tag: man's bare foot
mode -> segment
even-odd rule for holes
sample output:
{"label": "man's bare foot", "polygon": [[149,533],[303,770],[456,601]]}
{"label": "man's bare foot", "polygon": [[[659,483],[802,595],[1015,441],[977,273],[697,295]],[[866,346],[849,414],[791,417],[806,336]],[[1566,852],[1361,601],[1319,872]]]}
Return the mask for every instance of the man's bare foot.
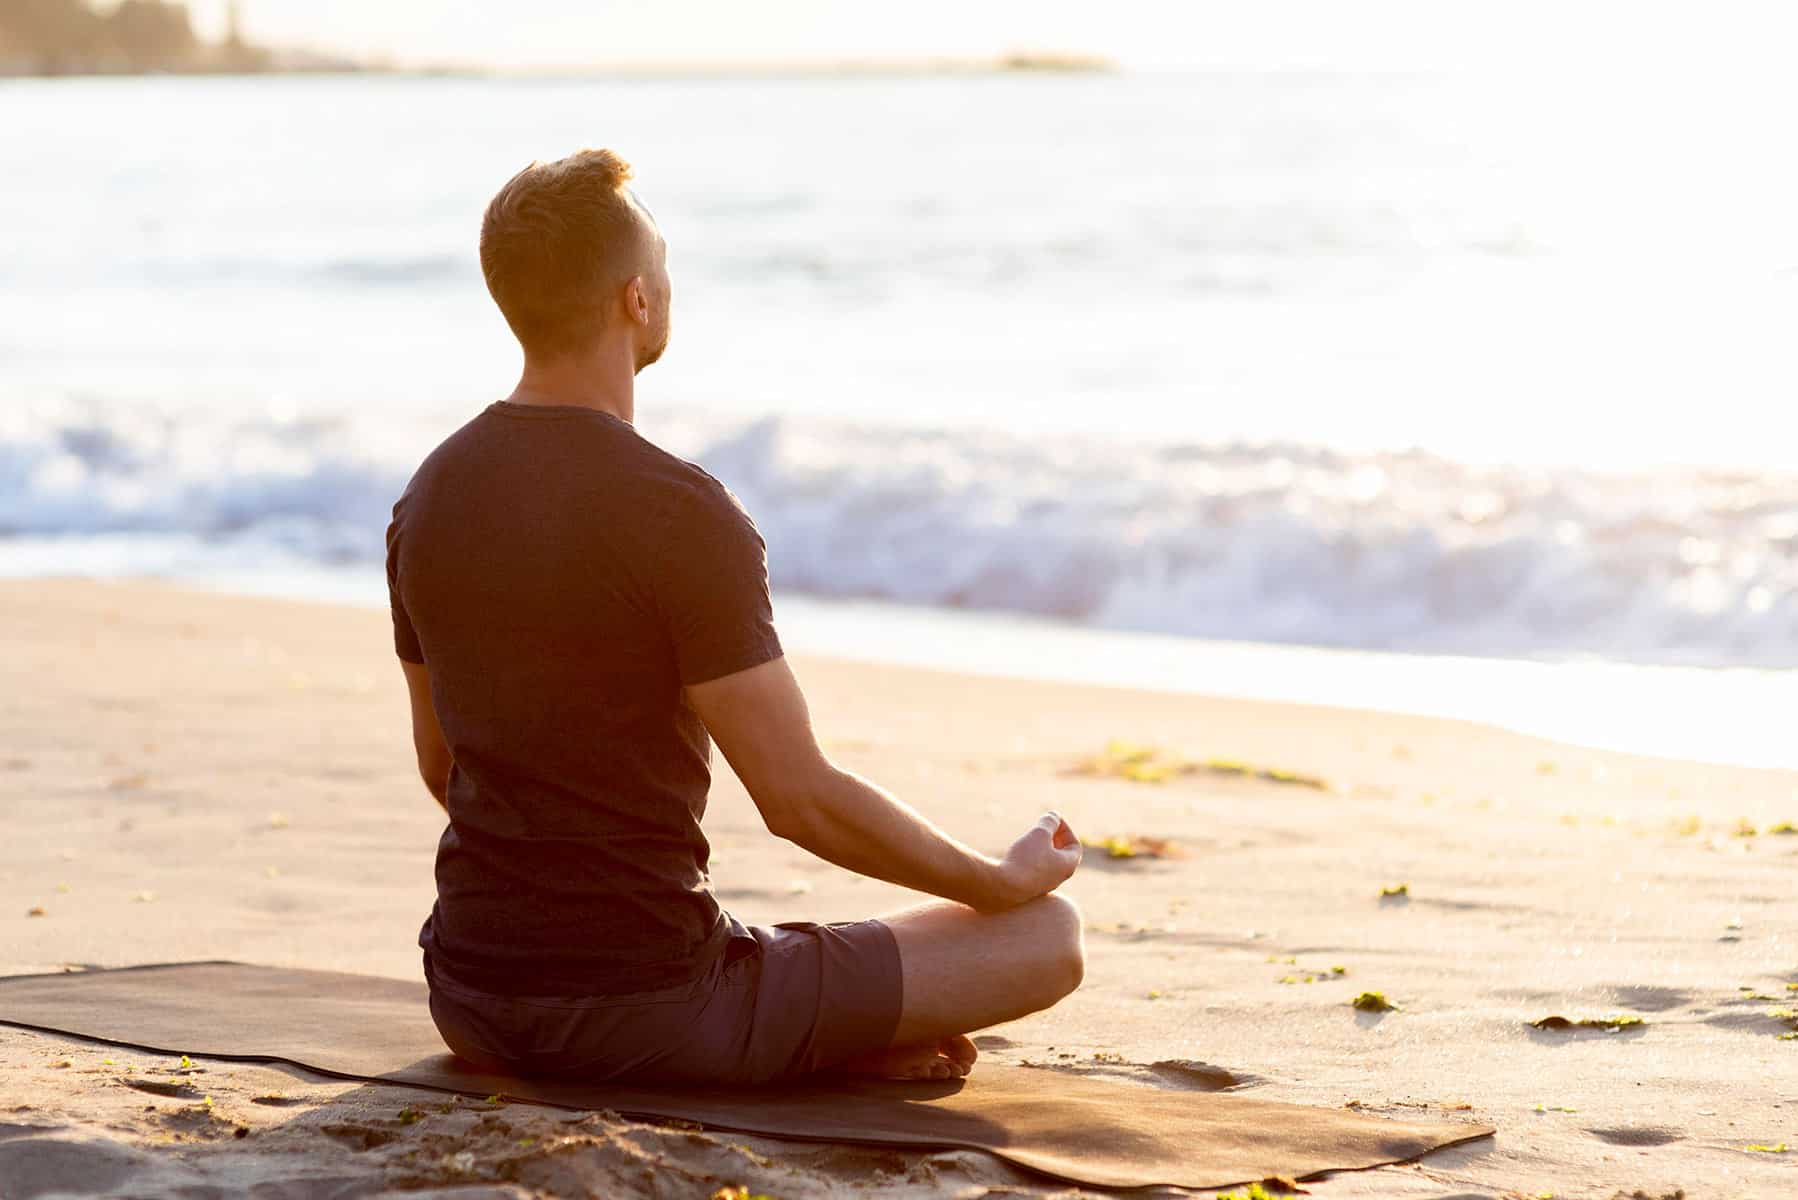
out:
{"label": "man's bare foot", "polygon": [[970,1039],[964,1035],[955,1035],[937,1042],[892,1047],[885,1051],[851,1060],[839,1068],[846,1073],[892,1079],[947,1079],[967,1076],[979,1053]]}

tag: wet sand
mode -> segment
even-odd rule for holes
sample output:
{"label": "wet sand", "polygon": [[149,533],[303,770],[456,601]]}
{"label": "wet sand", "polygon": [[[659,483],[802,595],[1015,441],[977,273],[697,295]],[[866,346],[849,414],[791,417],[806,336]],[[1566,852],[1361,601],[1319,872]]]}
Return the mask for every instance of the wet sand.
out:
{"label": "wet sand", "polygon": [[[1798,1021],[1771,1014],[1798,1009],[1797,835],[1798,775],[1591,752],[1462,723],[1316,708],[990,679],[806,658],[795,664],[832,757],[894,790],[965,840],[995,853],[1044,808],[1058,808],[1093,846],[1068,891],[1087,913],[1089,968],[1084,988],[1052,1012],[986,1032],[985,1056],[1148,1087],[1165,1082],[1146,1064],[1181,1058],[1221,1066],[1254,1096],[1394,1114],[1444,1112],[1497,1125],[1500,1135],[1404,1166],[1307,1183],[1317,1196],[1786,1196],[1798,1191],[1798,1037]],[[418,978],[417,928],[432,897],[430,863],[442,816],[413,774],[403,684],[380,612],[205,594],[154,583],[35,581],[0,583],[0,814],[0,974],[218,957]],[[0,1175],[6,1193],[312,1195],[331,1188],[481,1195],[704,1195],[729,1184],[785,1198],[877,1191],[924,1196],[1067,1193],[973,1152],[907,1154],[756,1139],[319,1079],[271,1068],[173,1060],[0,1028]],[[769,836],[722,763],[707,823],[720,899],[746,921],[845,919],[901,907],[908,893],[845,873]],[[1641,1019],[1616,1030],[1532,1028],[1547,1016]],[[1395,1011],[1357,1011],[1361,992],[1382,992]],[[1236,763],[1323,782],[1235,772]]]}

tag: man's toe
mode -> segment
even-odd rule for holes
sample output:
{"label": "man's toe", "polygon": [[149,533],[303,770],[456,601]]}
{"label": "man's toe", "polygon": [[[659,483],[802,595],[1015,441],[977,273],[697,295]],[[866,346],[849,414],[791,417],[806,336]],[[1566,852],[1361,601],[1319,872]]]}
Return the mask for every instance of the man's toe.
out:
{"label": "man's toe", "polygon": [[979,1051],[970,1038],[965,1035],[956,1035],[943,1040],[939,1048],[941,1053],[958,1067],[964,1075],[978,1058]]}

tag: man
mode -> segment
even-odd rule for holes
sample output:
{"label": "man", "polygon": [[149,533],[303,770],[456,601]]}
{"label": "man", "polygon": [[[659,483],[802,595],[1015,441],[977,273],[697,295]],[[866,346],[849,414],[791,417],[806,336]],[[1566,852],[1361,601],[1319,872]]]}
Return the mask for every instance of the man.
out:
{"label": "man", "polygon": [[[805,702],[773,629],[763,541],[733,496],[705,471],[657,448],[634,431],[634,377],[667,347],[671,293],[663,236],[627,185],[629,166],[605,149],[522,170],[490,202],[479,246],[486,285],[524,350],[524,372],[509,398],[490,405],[429,454],[396,504],[386,544],[396,647],[409,685],[418,769],[449,818],[436,858],[437,901],[420,934],[434,1020],[450,1049],[484,1069],[648,1082],[760,1082],[828,1069],[917,1078],[965,1076],[976,1056],[968,1032],[1050,1006],[1078,986],[1084,966],[1079,912],[1052,891],[1078,867],[1080,842],[1055,813],[1044,815],[997,860],[969,850],[878,787],[831,765],[815,742]],[[773,833],[847,869],[944,898],[876,920],[748,927],[717,906],[700,826],[710,781],[710,740],[716,741]]]}

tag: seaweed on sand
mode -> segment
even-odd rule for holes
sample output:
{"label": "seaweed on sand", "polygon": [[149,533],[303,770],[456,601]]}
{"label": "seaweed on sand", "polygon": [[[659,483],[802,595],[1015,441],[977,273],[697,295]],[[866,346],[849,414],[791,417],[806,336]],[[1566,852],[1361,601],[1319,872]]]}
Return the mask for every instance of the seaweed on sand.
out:
{"label": "seaweed on sand", "polygon": [[1170,839],[1140,835],[1113,835],[1100,839],[1082,840],[1082,844],[1086,849],[1099,852],[1112,859],[1124,859],[1145,858],[1156,859],[1184,857],[1184,851]]}
{"label": "seaweed on sand", "polygon": [[1350,1003],[1353,1008],[1363,1012],[1380,1013],[1392,1011],[1402,1011],[1401,1007],[1390,1002],[1382,992],[1364,991],[1355,997]]}
{"label": "seaweed on sand", "polygon": [[1137,783],[1159,784],[1184,775],[1207,774],[1252,778],[1267,782],[1327,791],[1330,785],[1322,778],[1278,767],[1265,766],[1224,758],[1189,760],[1156,747],[1114,739],[1100,753],[1077,762],[1064,773],[1071,775],[1118,778]]}
{"label": "seaweed on sand", "polygon": [[1544,1017],[1529,1023],[1532,1027],[1541,1030],[1562,1031],[1576,1029],[1595,1029],[1610,1033],[1618,1033],[1625,1029],[1645,1026],[1645,1020],[1637,1015],[1615,1014],[1607,1017],[1573,1020],[1557,1015]]}

